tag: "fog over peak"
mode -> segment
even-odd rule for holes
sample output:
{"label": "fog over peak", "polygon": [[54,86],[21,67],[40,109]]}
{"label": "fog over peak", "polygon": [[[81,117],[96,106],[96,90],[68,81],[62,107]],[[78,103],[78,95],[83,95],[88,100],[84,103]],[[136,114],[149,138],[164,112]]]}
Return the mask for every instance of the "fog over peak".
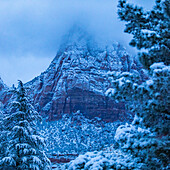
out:
{"label": "fog over peak", "polygon": [[[31,79],[46,69],[56,54],[64,36],[72,29],[74,24],[76,24],[83,28],[90,36],[95,37],[96,41],[107,44],[113,41],[117,41],[127,47],[130,52],[135,51],[127,45],[131,37],[127,34],[123,33],[124,27],[124,23],[119,20],[117,14],[117,0],[23,0],[0,0],[0,21],[1,25],[0,30],[0,75],[6,84],[10,85],[17,82],[17,79],[21,79],[25,82]],[[147,7],[152,5],[153,1],[141,0],[130,0],[133,2],[138,3],[142,3],[141,5],[147,4]]]}

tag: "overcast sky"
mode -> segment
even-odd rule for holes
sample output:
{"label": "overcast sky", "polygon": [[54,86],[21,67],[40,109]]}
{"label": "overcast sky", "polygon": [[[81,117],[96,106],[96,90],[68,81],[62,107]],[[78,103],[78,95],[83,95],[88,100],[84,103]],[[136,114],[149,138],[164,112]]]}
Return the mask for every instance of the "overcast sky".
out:
{"label": "overcast sky", "polygon": [[[6,84],[10,86],[17,83],[18,78],[26,82],[37,76],[47,68],[51,61],[55,56],[59,45],[63,35],[67,33],[70,28],[76,23],[80,24],[82,26],[91,34],[98,38],[98,40],[109,43],[113,40],[119,41],[122,44],[132,53],[134,49],[127,46],[130,39],[129,35],[123,33],[124,24],[118,20],[116,10],[117,0],[0,0],[0,75]],[[139,4],[144,5],[148,8],[152,6],[154,0],[129,0]]]}

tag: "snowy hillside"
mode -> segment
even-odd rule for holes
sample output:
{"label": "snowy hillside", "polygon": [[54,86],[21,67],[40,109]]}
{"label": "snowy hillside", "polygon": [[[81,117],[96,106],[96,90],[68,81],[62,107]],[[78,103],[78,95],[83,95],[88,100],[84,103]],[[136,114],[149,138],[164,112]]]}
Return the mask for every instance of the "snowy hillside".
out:
{"label": "snowy hillside", "polygon": [[109,146],[113,143],[114,143],[114,136],[116,128],[121,124],[123,123],[121,122],[107,123],[102,121],[100,118],[96,118],[91,120],[84,117],[79,111],[69,116],[65,114],[62,119],[57,121],[51,122],[43,122],[40,126],[39,125],[41,134],[46,138],[47,144],[47,151],[50,156],[54,155],[65,154],[63,155],[70,154],[82,154],[88,151],[91,151],[100,150]]}

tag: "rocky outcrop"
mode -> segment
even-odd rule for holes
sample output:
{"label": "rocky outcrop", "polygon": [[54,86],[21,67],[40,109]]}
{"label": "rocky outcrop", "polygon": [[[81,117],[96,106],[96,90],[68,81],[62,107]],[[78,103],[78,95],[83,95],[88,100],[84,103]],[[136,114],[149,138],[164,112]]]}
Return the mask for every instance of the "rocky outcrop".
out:
{"label": "rocky outcrop", "polygon": [[[115,42],[111,46],[100,45],[94,42],[91,37],[81,30],[73,29],[73,32],[66,36],[56,56],[46,71],[31,81],[25,84],[28,89],[29,98],[32,100],[32,103],[40,114],[48,118],[48,120],[53,120],[60,119],[63,114],[70,114],[79,110],[88,118],[100,117],[105,121],[127,120],[129,116],[126,112],[124,103],[117,103],[104,95],[106,91],[111,85],[107,75],[108,71],[130,71],[133,69],[137,70],[138,66],[119,43]],[[0,80],[0,102],[5,105],[12,95],[6,91],[8,91],[8,87]]]}
{"label": "rocky outcrop", "polygon": [[125,109],[124,103],[116,103],[111,99],[105,96],[105,92],[111,85],[108,79],[107,74],[108,71],[130,71],[135,65],[133,61],[124,48],[118,43],[114,43],[110,46],[100,46],[95,43],[90,41],[81,33],[77,35],[77,33],[66,39],[68,40],[63,43],[55,58],[51,63],[48,69],[39,76],[34,79],[25,85],[30,88],[29,94],[36,108],[42,115],[47,116],[49,120],[58,119],[62,117],[62,114],[70,114],[79,110],[88,118],[101,117],[103,120],[108,121],[123,120],[127,119],[127,115]]}

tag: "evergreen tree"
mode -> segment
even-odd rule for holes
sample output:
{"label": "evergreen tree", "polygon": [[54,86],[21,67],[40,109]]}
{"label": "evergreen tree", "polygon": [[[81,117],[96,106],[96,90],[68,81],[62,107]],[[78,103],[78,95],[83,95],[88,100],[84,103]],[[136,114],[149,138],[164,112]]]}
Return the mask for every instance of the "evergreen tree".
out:
{"label": "evergreen tree", "polygon": [[6,143],[5,140],[7,136],[6,137],[6,133],[4,129],[3,118],[4,118],[4,114],[0,108],[0,161],[2,157],[3,158],[5,155],[4,156],[5,150],[6,146],[5,148]]}
{"label": "evergreen tree", "polygon": [[[170,68],[169,64],[170,48],[170,8],[170,0],[155,0],[156,5],[149,11],[145,11],[142,7],[134,6],[126,2],[126,0],[119,0],[118,11],[119,16],[121,20],[127,22],[125,32],[133,35],[133,38],[130,43],[131,45],[136,47],[139,49],[145,48],[148,51],[139,53],[139,57],[145,68],[146,66],[149,70],[150,81],[149,79],[141,84],[139,76],[132,73],[125,73],[119,74],[116,81],[114,79],[114,85],[117,90],[115,96],[116,96],[127,101],[131,101],[132,105],[132,110],[138,114],[143,117],[143,121],[147,127],[151,127],[163,134],[168,134],[168,128],[170,114],[169,109],[170,99],[168,94],[169,90],[170,81]],[[159,126],[161,121],[161,132]],[[122,94],[120,95],[118,94],[118,90]],[[121,81],[121,86],[119,84]]]}
{"label": "evergreen tree", "polygon": [[149,68],[153,63],[158,62],[164,62],[165,66],[170,64],[170,58],[169,60],[170,52],[170,34],[169,30],[170,26],[170,0],[155,0],[156,4],[153,9],[149,11],[145,11],[142,7],[134,6],[126,2],[126,0],[119,0],[119,3],[118,8],[119,6],[118,13],[119,17],[121,20],[126,22],[126,25],[125,32],[133,35],[133,39],[131,40],[130,45],[138,48],[139,49],[146,49],[147,52],[139,52],[140,60],[145,68],[149,69]]}
{"label": "evergreen tree", "polygon": [[20,80],[19,82],[18,89],[14,89],[13,93],[14,92],[16,96],[16,101],[12,102],[11,107],[11,113],[6,117],[5,117],[3,121],[5,130],[7,133],[7,137],[6,141],[7,145],[5,149],[7,151],[3,154],[6,156],[2,158],[0,162],[0,169],[7,170],[11,169],[14,170],[29,170],[36,169],[34,170],[39,170],[50,169],[50,162],[46,156],[44,152],[44,139],[39,136],[36,130],[36,127],[35,123],[40,120],[40,118],[39,114],[35,111],[33,107],[29,102],[26,96],[26,92],[24,88],[23,84]]}
{"label": "evergreen tree", "polygon": [[169,169],[169,153],[170,143],[169,136],[170,114],[170,108],[169,110],[170,102],[169,92],[170,82],[170,68],[169,64],[170,46],[170,30],[169,32],[170,24],[169,22],[170,12],[169,8],[170,4],[170,0],[156,0],[156,4],[152,10],[146,11],[141,7],[131,5],[124,0],[119,0],[119,8],[118,12],[120,19],[127,22],[125,32],[133,35],[133,38],[129,44],[140,49],[144,48],[145,52],[139,52],[139,58],[144,67],[148,69],[149,79],[142,82],[139,74],[137,71],[129,72],[114,72],[110,73],[112,78],[113,88],[107,91],[107,95],[112,96],[115,100],[126,102],[127,108],[136,114],[135,119],[131,125],[124,125],[118,128],[115,136],[115,140],[119,149],[127,153],[132,154],[135,160],[135,157],[139,158],[139,163],[143,163],[141,169]]}
{"label": "evergreen tree", "polygon": [[110,73],[112,78],[113,87],[107,91],[107,95],[109,95],[118,101],[122,101],[127,103],[126,105],[128,109],[132,112],[136,113],[137,116],[142,118],[140,125],[151,129],[152,132],[157,132],[158,135],[162,135],[166,136],[169,132],[170,115],[169,108],[170,102],[168,93],[170,85],[170,66],[166,66],[162,63],[154,63],[150,68],[150,78],[142,83],[140,76],[138,72],[118,72],[114,73],[114,72]]}

